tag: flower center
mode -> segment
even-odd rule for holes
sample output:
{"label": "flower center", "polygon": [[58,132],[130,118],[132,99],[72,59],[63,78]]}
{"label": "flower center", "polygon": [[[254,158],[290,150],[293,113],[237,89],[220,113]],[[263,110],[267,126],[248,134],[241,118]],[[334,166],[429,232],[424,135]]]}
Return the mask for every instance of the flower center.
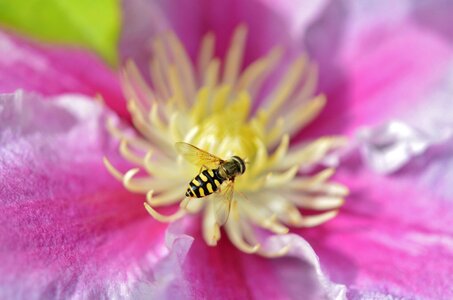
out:
{"label": "flower center", "polygon": [[231,96],[232,92],[230,86],[224,86],[210,93],[202,89],[191,114],[195,115],[200,106],[204,105],[204,103],[210,103],[211,108],[206,115],[201,118],[194,117],[196,125],[196,134],[191,138],[192,131],[186,135],[186,139],[197,146],[221,157],[228,157],[234,155],[251,158],[257,150],[253,143],[253,139],[259,135],[257,129],[252,127],[248,119],[250,104],[250,98],[247,92],[242,92],[234,96],[234,101],[225,107],[220,103],[226,103]]}
{"label": "flower center", "polygon": [[[334,217],[348,191],[340,184],[329,182],[334,170],[329,168],[313,175],[311,170],[323,159],[328,152],[344,144],[344,139],[340,137],[324,137],[289,147],[290,138],[317,115],[325,103],[324,95],[313,96],[316,85],[316,68],[304,55],[294,61],[282,78],[266,89],[271,91],[258,103],[257,96],[268,76],[274,69],[281,56],[282,50],[277,48],[248,66],[240,73],[245,45],[246,26],[239,26],[234,34],[222,68],[220,59],[214,57],[214,36],[210,33],[203,39],[197,64],[193,65],[180,41],[171,32],[153,42],[154,56],[151,62],[151,74],[152,86],[148,85],[134,64],[128,63],[123,74],[124,87],[134,126],[139,134],[131,134],[119,128],[112,119],[107,125],[111,132],[121,140],[119,150],[125,159],[137,166],[124,173],[120,172],[107,159],[103,160],[107,168],[129,191],[147,194],[145,207],[152,216],[160,221],[173,222],[188,213],[202,213],[203,236],[207,244],[214,246],[220,238],[220,220],[230,215],[223,227],[234,246],[246,252],[257,252],[266,256],[282,255],[289,249],[287,244],[277,252],[270,252],[260,246],[265,235],[259,228],[267,229],[268,233],[283,234],[288,232],[290,226],[301,227],[316,226]],[[184,197],[189,184],[203,186],[208,180],[196,180],[201,168],[206,166],[192,164],[183,158],[175,149],[175,142],[184,142],[226,160],[235,155],[248,161],[247,170],[234,181],[225,179],[215,192],[210,185],[200,198]],[[157,207],[179,203],[180,207],[173,215],[161,215]],[[303,215],[298,208],[306,208],[320,212],[314,215]],[[230,198],[219,193],[234,189]],[[258,107],[255,112],[251,107]]]}

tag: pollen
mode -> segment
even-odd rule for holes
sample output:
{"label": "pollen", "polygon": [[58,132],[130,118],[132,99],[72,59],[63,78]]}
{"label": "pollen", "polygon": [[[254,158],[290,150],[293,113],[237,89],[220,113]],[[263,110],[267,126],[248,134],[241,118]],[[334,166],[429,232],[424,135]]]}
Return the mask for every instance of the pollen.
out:
{"label": "pollen", "polygon": [[[133,62],[127,62],[121,74],[122,83],[135,131],[126,130],[120,123],[112,119],[107,124],[110,133],[119,140],[119,153],[133,168],[121,172],[104,157],[104,163],[109,172],[122,183],[127,190],[144,195],[146,209],[152,217],[163,222],[173,222],[189,214],[200,214],[203,237],[208,245],[215,246],[221,237],[221,228],[235,246],[246,253],[255,253],[269,257],[284,255],[292,245],[285,245],[277,252],[268,252],[261,246],[266,236],[287,234],[291,228],[317,226],[335,217],[348,192],[346,187],[330,180],[335,171],[332,167],[322,169],[321,162],[330,152],[343,146],[346,142],[343,137],[327,136],[308,141],[290,143],[292,137],[319,114],[326,102],[325,95],[316,94],[317,67],[303,54],[281,73],[283,50],[277,46],[264,56],[244,67],[243,62],[247,32],[246,26],[240,24],[234,32],[224,60],[215,56],[215,36],[209,32],[202,40],[195,64],[191,59],[179,39],[171,32],[164,33],[152,42],[153,56],[149,65],[149,78],[145,77]],[[233,197],[227,222],[223,225],[219,222],[213,197],[217,192],[202,198],[185,197],[188,185],[201,169],[184,160],[177,152],[174,145],[182,140],[226,160],[234,155],[247,159],[247,171],[235,179]],[[162,206],[173,206],[178,209],[172,214],[165,215],[158,211]],[[283,74],[277,80],[273,74]]]}

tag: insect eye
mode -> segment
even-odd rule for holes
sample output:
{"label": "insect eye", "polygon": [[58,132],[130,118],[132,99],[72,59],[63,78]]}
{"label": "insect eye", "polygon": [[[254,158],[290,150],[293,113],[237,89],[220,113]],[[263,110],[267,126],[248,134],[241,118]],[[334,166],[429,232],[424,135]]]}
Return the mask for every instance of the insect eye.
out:
{"label": "insect eye", "polygon": [[241,165],[241,172],[242,170],[241,174],[245,174],[244,173],[246,170],[246,166],[247,162],[243,159],[239,159],[239,161]]}

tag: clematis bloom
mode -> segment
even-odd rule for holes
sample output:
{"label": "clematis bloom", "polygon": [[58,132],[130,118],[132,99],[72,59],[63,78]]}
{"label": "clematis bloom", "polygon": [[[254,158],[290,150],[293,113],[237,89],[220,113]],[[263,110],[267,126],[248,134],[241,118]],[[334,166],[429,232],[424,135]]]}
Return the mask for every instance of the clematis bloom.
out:
{"label": "clematis bloom", "polygon": [[[451,148],[448,143],[451,118],[445,113],[451,106],[451,66],[452,50],[450,18],[451,5],[446,1],[400,1],[390,4],[380,1],[328,1],[307,6],[302,2],[247,1],[209,4],[203,1],[202,11],[191,3],[167,1],[163,3],[126,1],[123,13],[124,20],[122,52],[132,56],[146,81],[149,35],[158,32],[162,24],[170,26],[182,40],[192,62],[203,33],[213,29],[216,38],[217,52],[228,49],[230,33],[241,21],[248,25],[250,38],[244,57],[244,66],[248,66],[282,41],[288,52],[276,67],[277,75],[290,60],[292,51],[299,52],[304,48],[319,67],[319,90],[326,94],[328,100],[317,118],[292,137],[294,141],[341,134],[352,138],[351,149],[340,158],[335,180],[348,186],[351,192],[336,218],[315,228],[292,229],[292,233],[268,237],[259,249],[274,253],[291,243],[286,256],[272,259],[242,253],[226,238],[220,239],[216,247],[207,246],[197,218],[188,215],[168,227],[150,217],[143,206],[144,195],[131,193],[107,171],[102,161],[105,156],[118,171],[134,168],[118,151],[118,142],[105,127],[106,122],[121,130],[113,132],[135,139],[137,135],[118,115],[127,120],[119,84],[114,75],[91,54],[32,43],[5,33],[0,34],[0,126],[1,213],[0,218],[0,298],[153,298],[296,299],[302,296],[307,299],[344,298],[359,299],[400,298],[450,299],[452,270],[451,229],[452,210],[450,180]],[[130,64],[124,77],[135,93],[147,89],[135,89],[139,75]],[[264,107],[260,97],[250,93],[252,115]],[[124,149],[135,155],[146,155],[129,142]],[[103,106],[92,99],[99,92],[108,106]],[[185,185],[198,170],[193,169],[185,180]],[[354,135],[360,129],[360,139],[354,142]],[[162,206],[160,213],[170,213]]]}
{"label": "clematis bloom", "polygon": [[[309,170],[323,159],[329,151],[344,144],[344,139],[337,137],[323,137],[307,143],[289,147],[290,138],[317,115],[324,105],[325,99],[324,95],[313,96],[316,86],[316,68],[304,55],[297,59],[262,101],[258,104],[258,95],[262,85],[278,63],[282,53],[280,48],[275,48],[266,56],[252,63],[240,74],[247,29],[243,25],[236,28],[223,66],[218,58],[213,57],[214,37],[211,33],[203,38],[196,71],[184,48],[174,34],[169,33],[153,42],[155,55],[152,59],[151,74],[154,89],[149,87],[135,65],[131,61],[124,73],[124,84],[133,123],[142,137],[129,136],[110,124],[110,131],[121,139],[120,152],[129,162],[139,166],[123,174],[105,160],[108,169],[129,191],[146,193],[147,199],[145,206],[149,213],[159,221],[172,222],[182,217],[187,213],[203,213],[203,237],[208,245],[215,246],[220,238],[220,226],[225,223],[226,233],[235,246],[247,253],[257,252],[267,256],[279,256],[287,253],[290,245],[285,245],[276,252],[270,253],[260,248],[259,235],[252,226],[257,226],[277,234],[286,234],[289,230],[287,226],[310,227],[318,225],[334,217],[347,192],[344,186],[328,181],[335,171],[330,167],[313,176],[297,176],[300,170]],[[198,172],[202,165],[194,166],[178,157],[174,144],[180,141],[185,141],[219,157],[226,158],[236,155],[248,159],[247,171],[235,180],[234,189],[223,187],[233,193],[230,205],[221,191],[202,198],[183,198],[188,183]],[[153,208],[181,202],[181,208],[171,215],[165,217]],[[300,214],[298,207],[323,211],[319,214],[304,216]],[[141,169],[147,173],[146,177],[138,177]],[[216,200],[224,204],[216,206]]]}

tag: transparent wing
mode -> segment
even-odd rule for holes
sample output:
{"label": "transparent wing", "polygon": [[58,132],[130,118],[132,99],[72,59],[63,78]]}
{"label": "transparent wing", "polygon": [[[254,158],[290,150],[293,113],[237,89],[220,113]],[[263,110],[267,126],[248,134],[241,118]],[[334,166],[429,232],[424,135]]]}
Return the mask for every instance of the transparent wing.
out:
{"label": "transparent wing", "polygon": [[175,145],[177,152],[183,156],[186,160],[197,166],[205,166],[209,168],[216,168],[224,161],[216,156],[209,153],[190,144],[183,142],[176,142]]}
{"label": "transparent wing", "polygon": [[233,199],[234,189],[234,181],[228,181],[224,186],[220,192],[213,194],[214,208],[217,224],[220,226],[224,225],[227,221],[229,216]]}

